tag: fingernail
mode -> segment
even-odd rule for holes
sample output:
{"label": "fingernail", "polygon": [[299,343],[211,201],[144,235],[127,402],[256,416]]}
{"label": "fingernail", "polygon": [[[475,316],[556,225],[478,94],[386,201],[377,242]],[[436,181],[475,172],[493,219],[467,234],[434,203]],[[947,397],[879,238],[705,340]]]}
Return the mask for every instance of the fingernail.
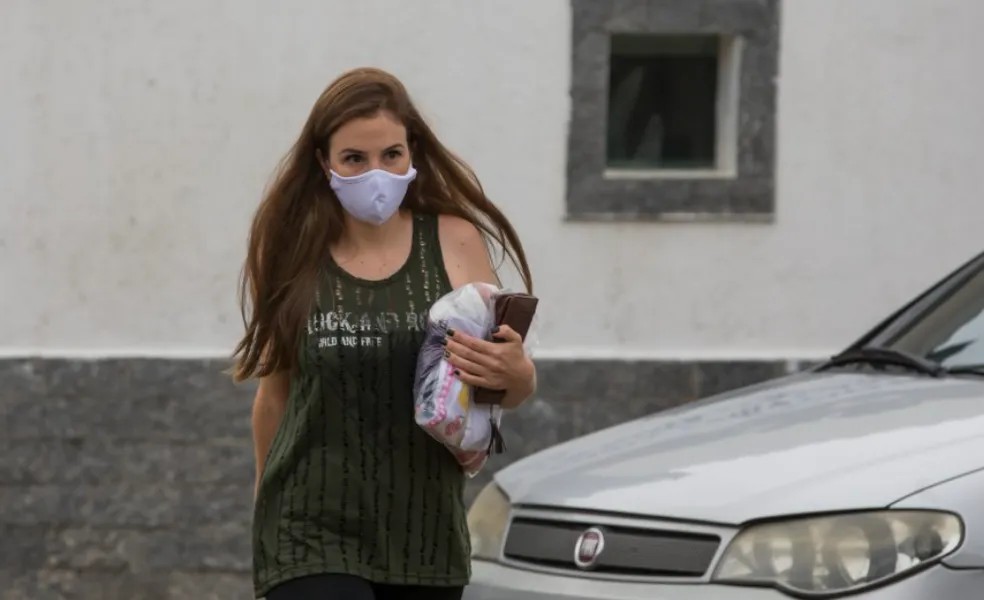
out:
{"label": "fingernail", "polygon": [[446,358],[450,358],[450,352],[447,350],[445,350],[444,353],[444,357]]}
{"label": "fingernail", "polygon": [[499,326],[494,327],[491,332],[492,334],[496,334],[499,332],[500,328]]}
{"label": "fingernail", "polygon": [[448,327],[447,332],[448,337],[453,337],[455,331],[453,328],[449,328]]}
{"label": "fingernail", "polygon": [[454,375],[459,376],[460,376],[460,371],[456,369],[454,371]]}
{"label": "fingernail", "polygon": [[440,340],[440,344],[444,346],[446,346],[448,342],[447,338],[443,338]]}

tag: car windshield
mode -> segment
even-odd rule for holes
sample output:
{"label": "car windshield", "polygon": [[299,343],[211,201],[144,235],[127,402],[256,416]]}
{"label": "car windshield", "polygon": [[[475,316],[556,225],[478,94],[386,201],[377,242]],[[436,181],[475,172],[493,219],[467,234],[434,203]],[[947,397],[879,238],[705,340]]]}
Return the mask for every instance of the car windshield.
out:
{"label": "car windshield", "polygon": [[927,358],[948,368],[957,368],[984,365],[984,269],[979,269],[972,278],[930,309],[915,319],[906,327],[880,343],[884,346]]}

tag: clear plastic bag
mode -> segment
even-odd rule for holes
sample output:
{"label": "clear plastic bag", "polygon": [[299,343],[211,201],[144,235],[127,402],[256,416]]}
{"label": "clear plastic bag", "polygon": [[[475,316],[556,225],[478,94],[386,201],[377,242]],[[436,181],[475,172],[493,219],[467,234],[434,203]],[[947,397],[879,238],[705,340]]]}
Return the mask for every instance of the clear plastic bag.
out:
{"label": "clear plastic bag", "polygon": [[445,346],[441,343],[449,328],[482,339],[488,339],[494,323],[495,297],[506,291],[487,283],[470,283],[441,297],[429,310],[425,338],[419,355],[414,382],[415,416],[416,423],[435,439],[445,445],[452,453],[469,477],[476,475],[486,463],[491,453],[502,451],[502,440],[499,428],[503,410],[498,405],[476,405],[473,401],[473,387],[461,381],[454,373],[454,367],[444,358]]}

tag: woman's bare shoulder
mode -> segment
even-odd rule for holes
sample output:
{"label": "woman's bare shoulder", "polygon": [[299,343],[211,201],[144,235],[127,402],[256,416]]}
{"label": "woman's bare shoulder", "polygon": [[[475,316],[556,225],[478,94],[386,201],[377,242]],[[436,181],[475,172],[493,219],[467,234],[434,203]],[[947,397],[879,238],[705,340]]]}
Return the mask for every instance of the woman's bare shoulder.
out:
{"label": "woman's bare shoulder", "polygon": [[478,228],[471,222],[464,218],[452,215],[442,214],[438,216],[439,228],[442,244],[446,241],[457,242],[460,244],[477,243],[484,244],[484,240]]}
{"label": "woman's bare shoulder", "polygon": [[494,272],[486,243],[486,239],[475,225],[466,219],[450,215],[439,215],[438,230],[440,243],[445,265],[451,285],[455,289],[470,282],[481,281],[498,285],[498,280]]}

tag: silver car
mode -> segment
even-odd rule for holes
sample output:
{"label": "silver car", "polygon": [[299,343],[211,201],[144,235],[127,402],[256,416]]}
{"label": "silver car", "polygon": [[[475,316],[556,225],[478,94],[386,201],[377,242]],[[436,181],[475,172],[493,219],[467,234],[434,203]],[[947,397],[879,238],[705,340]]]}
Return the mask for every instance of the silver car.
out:
{"label": "silver car", "polygon": [[650,600],[764,600],[849,597],[870,600],[955,600],[984,598],[984,254],[971,261],[890,317],[841,354],[804,372],[704,400],[601,431],[540,452],[501,470],[473,503],[469,515],[473,547],[473,583],[466,589],[465,600],[645,599]]}

